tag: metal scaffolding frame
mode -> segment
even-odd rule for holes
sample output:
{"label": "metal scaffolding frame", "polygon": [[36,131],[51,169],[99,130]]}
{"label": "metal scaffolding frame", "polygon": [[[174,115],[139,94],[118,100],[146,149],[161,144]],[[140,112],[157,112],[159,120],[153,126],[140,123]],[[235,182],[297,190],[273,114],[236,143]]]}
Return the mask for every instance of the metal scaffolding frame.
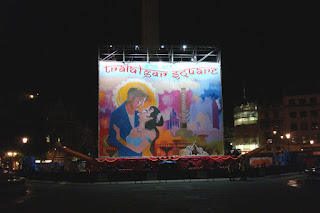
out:
{"label": "metal scaffolding frame", "polygon": [[221,57],[220,48],[216,46],[204,45],[195,45],[169,46],[161,45],[160,47],[150,48],[151,47],[146,48],[142,46],[136,45],[104,45],[99,48],[99,60],[106,61],[120,61],[124,62],[139,61],[143,61],[150,62],[154,61],[173,62],[171,63],[180,62],[221,62]]}

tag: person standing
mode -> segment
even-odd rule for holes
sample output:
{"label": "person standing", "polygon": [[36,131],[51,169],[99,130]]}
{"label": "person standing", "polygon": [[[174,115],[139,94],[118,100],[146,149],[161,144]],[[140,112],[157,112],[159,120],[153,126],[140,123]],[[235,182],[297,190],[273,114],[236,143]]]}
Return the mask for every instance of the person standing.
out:
{"label": "person standing", "polygon": [[240,180],[246,181],[247,177],[247,171],[246,167],[245,162],[240,162],[239,165],[240,176]]}
{"label": "person standing", "polygon": [[231,181],[235,181],[234,167],[233,169],[232,165],[229,164],[228,166],[228,170],[229,180]]}

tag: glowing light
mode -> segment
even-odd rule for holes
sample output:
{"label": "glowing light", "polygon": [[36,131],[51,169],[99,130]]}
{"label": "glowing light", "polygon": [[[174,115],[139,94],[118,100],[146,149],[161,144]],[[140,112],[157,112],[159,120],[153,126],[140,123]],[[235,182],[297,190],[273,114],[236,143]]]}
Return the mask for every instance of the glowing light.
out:
{"label": "glowing light", "polygon": [[29,96],[30,99],[33,99],[34,97],[33,93],[32,95],[31,93]]}
{"label": "glowing light", "polygon": [[187,45],[184,45],[182,46],[184,50],[187,48]]}
{"label": "glowing light", "polygon": [[287,139],[290,139],[291,136],[290,133],[288,133],[285,135]]}
{"label": "glowing light", "polygon": [[8,152],[7,155],[11,157],[13,157],[17,155],[17,153],[15,152]]}
{"label": "glowing light", "polygon": [[310,140],[310,143],[311,145],[314,144],[314,140]]}
{"label": "glowing light", "polygon": [[23,137],[22,139],[22,143],[26,144],[28,142],[28,138],[27,137]]}
{"label": "glowing light", "polygon": [[292,187],[297,187],[298,189],[301,185],[299,180],[297,179],[293,179],[295,180],[289,180],[287,184],[288,185]]}
{"label": "glowing light", "polygon": [[256,111],[241,111],[244,110],[253,110],[247,107],[240,106],[240,107],[242,110],[234,115],[234,126],[240,125],[244,125],[257,123],[258,119],[258,112]]}
{"label": "glowing light", "polygon": [[276,129],[275,131],[274,129],[273,134],[276,135],[277,133]]}
{"label": "glowing light", "polygon": [[259,145],[257,144],[239,144],[241,145],[236,145],[236,149],[239,149],[243,152],[248,152],[253,150],[259,147]]}
{"label": "glowing light", "polygon": [[234,123],[235,126],[239,125],[252,124],[257,123],[258,119],[257,117],[251,117],[247,118],[240,118],[235,120]]}
{"label": "glowing light", "polygon": [[161,48],[164,48],[164,45],[161,45]]}

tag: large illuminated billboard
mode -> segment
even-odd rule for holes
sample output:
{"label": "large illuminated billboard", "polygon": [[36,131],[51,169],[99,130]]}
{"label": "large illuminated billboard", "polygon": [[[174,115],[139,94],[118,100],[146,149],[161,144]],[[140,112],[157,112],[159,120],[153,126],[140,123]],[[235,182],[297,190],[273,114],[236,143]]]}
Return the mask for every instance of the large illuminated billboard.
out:
{"label": "large illuminated billboard", "polygon": [[204,155],[223,155],[222,96],[221,89],[221,80],[220,63],[208,62],[177,62],[173,63],[167,62],[130,62],[108,61],[99,61],[99,157],[136,157],[159,156],[181,156]]}

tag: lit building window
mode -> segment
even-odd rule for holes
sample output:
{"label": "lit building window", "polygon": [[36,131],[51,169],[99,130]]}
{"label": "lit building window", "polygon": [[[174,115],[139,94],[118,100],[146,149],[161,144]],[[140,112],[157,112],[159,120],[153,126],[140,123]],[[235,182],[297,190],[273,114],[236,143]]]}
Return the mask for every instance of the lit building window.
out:
{"label": "lit building window", "polygon": [[255,149],[259,147],[259,137],[251,137],[247,138],[248,137],[244,138],[237,138],[235,142],[235,149],[240,149],[242,153],[246,153]]}
{"label": "lit building window", "polygon": [[302,141],[304,144],[309,143],[309,137],[307,136],[302,136]]}
{"label": "lit building window", "polygon": [[46,136],[46,142],[49,143],[50,141],[50,135]]}
{"label": "lit building window", "polygon": [[319,122],[313,122],[311,125],[311,129],[314,130],[318,130],[319,128]]}
{"label": "lit building window", "polygon": [[246,111],[244,112],[239,112],[234,115],[234,124],[235,126],[240,125],[253,124],[257,123],[258,119],[258,112],[252,112]]}
{"label": "lit building window", "polygon": [[240,149],[242,151],[240,152],[245,152],[245,153],[253,150],[259,147],[260,146],[256,143],[257,144],[242,144],[236,145],[236,149]]}

